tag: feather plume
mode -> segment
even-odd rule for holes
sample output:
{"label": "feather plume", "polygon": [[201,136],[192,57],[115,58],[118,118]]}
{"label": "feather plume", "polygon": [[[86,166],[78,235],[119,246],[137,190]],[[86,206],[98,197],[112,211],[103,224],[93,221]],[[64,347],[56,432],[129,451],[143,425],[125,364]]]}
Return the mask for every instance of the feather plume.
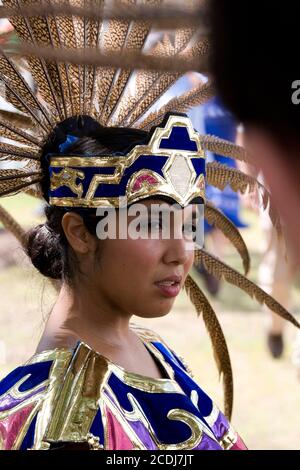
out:
{"label": "feather plume", "polygon": [[[0,110],[0,121],[1,119],[12,124],[14,124],[14,126],[18,126],[20,129],[23,128],[27,128],[32,126],[32,121],[30,117],[30,116],[24,114],[17,111],[13,112],[15,111]],[[1,136],[5,137],[4,135]]]}
{"label": "feather plume", "polygon": [[[94,104],[94,100],[96,89],[97,67],[93,65],[94,66],[87,66],[87,78],[88,84],[86,94],[87,112],[92,115],[95,111]],[[98,48],[99,43],[102,24],[101,18],[94,17],[87,19],[87,23],[86,27],[87,31],[87,39],[86,43],[88,47],[93,48]],[[95,0],[93,4],[96,8],[97,13],[102,9],[104,4],[104,0]],[[85,12],[88,7],[88,5],[85,6]]]}
{"label": "feather plume", "polygon": [[35,121],[39,125],[44,129],[47,130],[47,126],[42,123],[41,115],[40,117],[38,112],[43,113],[44,119],[48,121],[48,126],[52,124],[45,109],[42,105],[40,105],[33,92],[20,73],[17,69],[16,65],[2,52],[0,59],[0,78],[5,87],[4,94],[5,99],[18,109],[26,114],[30,114]]}
{"label": "feather plume", "polygon": [[15,179],[11,180],[8,180],[0,181],[0,197],[2,197],[6,195],[13,195],[18,193],[22,191],[26,188],[30,186],[35,184],[40,183],[40,182],[42,178],[41,176],[36,176],[38,177],[28,177],[20,178],[16,181]]}
{"label": "feather plume", "polygon": [[0,146],[0,157],[5,155],[9,158],[17,157],[23,160],[34,160],[38,161],[40,160],[38,151],[31,149],[33,150],[28,149],[28,147],[19,147],[6,143],[2,143],[1,141]]}
{"label": "feather plume", "polygon": [[[47,17],[36,16],[30,17],[29,21],[34,39],[34,44],[30,44],[31,47],[38,49],[44,46],[49,46],[53,51],[60,46],[60,39],[57,28],[57,24],[54,16]],[[58,100],[62,102],[63,117],[67,117],[70,104],[69,90],[66,75],[66,69],[61,63],[57,63],[55,58],[54,61],[50,59],[46,61],[48,73],[56,94],[58,95]],[[22,1],[22,5],[24,3],[31,4],[35,2],[31,0]],[[41,56],[37,58],[43,59],[43,57]],[[22,35],[21,37],[23,41]]]}
{"label": "feather plume", "polygon": [[215,92],[213,85],[210,81],[204,84],[202,83],[196,87],[180,96],[174,98],[170,100],[167,104],[157,111],[149,114],[145,120],[140,123],[137,127],[142,129],[146,131],[150,131],[151,127],[159,125],[163,119],[164,115],[168,112],[180,112],[184,113],[188,111],[191,107],[201,105],[210,99],[214,96]]}
{"label": "feather plume", "polygon": [[242,147],[233,143],[215,136],[209,135],[201,135],[201,142],[204,148],[205,149],[211,152],[241,161],[251,163],[247,151]]}
{"label": "feather plume", "polygon": [[[126,39],[130,26],[130,22],[115,20],[110,20],[106,31],[103,36],[103,47],[104,53],[111,52],[117,53],[124,50]],[[116,78],[117,68],[107,68],[98,73],[98,88],[101,89],[101,95],[99,94],[98,106],[100,111],[99,116],[99,121],[103,123],[103,111],[112,86],[115,79]],[[136,0],[122,0],[123,3],[127,5],[134,4]]]}
{"label": "feather plume", "polygon": [[26,237],[26,233],[24,229],[18,223],[6,210],[3,206],[0,205],[0,219],[5,228],[11,232],[21,244],[24,248],[25,247]]}
{"label": "feather plume", "polygon": [[221,326],[215,313],[209,302],[199,287],[189,274],[185,282],[185,288],[196,310],[199,317],[202,312],[204,323],[209,334],[212,345],[214,356],[220,377],[223,379],[224,395],[224,408],[225,414],[229,419],[231,418],[233,403],[233,378],[230,358],[226,342]]}
{"label": "feather plume", "polygon": [[[72,18],[65,15],[59,15],[57,16],[52,16],[52,23],[54,28],[55,26],[58,40],[57,46],[64,47],[64,48],[74,50],[78,47],[84,47],[85,45],[84,41],[80,44],[78,44],[78,38],[84,38],[85,31],[80,27],[82,22],[84,24],[85,19]],[[68,97],[71,114],[74,115],[78,114],[84,110],[81,107],[81,97],[84,102],[84,95],[83,98],[80,87],[80,76],[78,64],[65,64],[60,65],[62,75],[66,81],[68,91],[66,94]],[[56,3],[65,4],[69,8],[69,0],[52,0],[54,6]]]}
{"label": "feather plume", "polygon": [[[148,90],[148,93],[141,102],[139,106],[135,107],[134,111],[130,119],[131,120],[126,121],[126,125],[130,125],[131,126],[136,125],[137,122],[150,108],[175,82],[180,77],[180,73],[176,74],[172,74],[162,74],[155,83],[155,85],[151,91],[151,94]],[[182,56],[187,58],[191,60],[196,57],[200,57],[204,55],[208,52],[208,43],[206,39],[199,42],[194,46],[186,52],[182,53]],[[179,53],[179,58],[181,55]]]}
{"label": "feather plume", "polygon": [[[152,103],[180,77],[180,71],[176,70],[174,74],[146,71],[138,72],[135,79],[136,83],[136,90],[133,104],[130,97],[121,102],[119,106],[119,114],[116,123],[119,125],[129,125],[134,123],[140,114],[150,107]],[[194,32],[191,28],[187,30],[181,30],[176,33],[173,45],[169,36],[166,34],[161,42],[158,42],[147,57],[165,57],[167,59],[173,56],[180,57],[180,53],[188,46]],[[130,102],[130,109],[128,106],[128,99]]]}
{"label": "feather plume", "polygon": [[219,279],[223,279],[243,290],[251,297],[256,299],[260,304],[264,304],[271,310],[282,318],[290,322],[298,328],[300,328],[300,325],[296,319],[280,304],[272,297],[251,281],[237,271],[226,264],[203,249],[195,250],[195,263],[199,265],[203,264],[207,271]]}
{"label": "feather plume", "polygon": [[[42,17],[38,14],[35,16],[31,16],[28,19],[24,30],[24,24],[23,22],[21,29],[15,29],[22,41],[27,43],[34,48],[38,48],[46,45],[53,49],[61,45],[55,17],[51,16],[47,17]],[[61,101],[63,110],[63,116],[67,117],[70,106],[70,101],[68,83],[66,74],[66,70],[63,64],[58,64],[54,61],[46,61],[47,74],[55,92],[57,94],[58,102]],[[18,2],[21,9],[25,4],[29,7],[36,3],[34,0],[25,0]],[[42,75],[43,80],[46,76]],[[38,58],[43,59],[43,57]]]}
{"label": "feather plume", "polygon": [[[163,5],[159,7],[148,2],[144,4],[138,4],[131,8],[119,2],[114,2],[104,7],[95,5],[95,2],[91,2],[83,7],[78,4],[69,5],[65,2],[54,4],[43,1],[38,1],[30,5],[26,5],[22,6],[21,14],[26,18],[33,16],[38,16],[42,10],[45,15],[64,15],[82,17],[92,20],[139,21],[147,21],[156,27],[164,30],[193,27],[200,28],[206,31],[204,9],[199,5],[193,8],[181,7],[174,5],[170,9],[170,5]],[[0,18],[14,17],[20,13],[14,4],[15,2],[3,0],[4,7],[0,7]]]}
{"label": "feather plume", "polygon": [[[149,92],[152,96],[153,91],[161,87],[165,90],[168,85],[168,83],[176,80],[180,75],[180,73],[176,72],[172,74],[168,73],[163,74],[158,71],[141,71],[136,74],[135,82],[136,84],[135,98],[136,102],[132,109],[128,113],[128,108],[126,109],[127,115],[119,122],[123,122],[127,123],[135,117],[131,115],[135,110],[143,105],[143,101],[149,99]],[[148,52],[153,56],[168,58],[180,53],[189,43],[193,35],[194,31],[190,29],[186,30],[181,30],[176,33],[173,42],[169,34],[165,34],[161,41],[155,44],[155,46]],[[120,113],[122,116],[122,102],[120,105]]]}
{"label": "feather plume", "polygon": [[[15,116],[17,113],[13,113],[0,111],[0,133],[2,137],[20,142],[29,145],[33,145],[40,148],[40,141],[30,134],[19,129],[20,124],[18,120],[19,115]],[[18,125],[18,127],[15,126]]]}
{"label": "feather plume", "polygon": [[[79,102],[79,89],[78,80],[75,79],[75,70],[78,70],[78,64],[70,64],[65,61],[57,61],[53,64],[57,67],[58,74],[55,74],[56,79],[58,79],[58,86],[64,100],[65,118],[75,114],[76,110],[75,102]],[[51,40],[53,45],[56,49],[60,48],[67,51],[72,50],[76,47],[75,34],[73,26],[73,22],[70,18],[57,16],[51,16],[45,20],[48,26]],[[71,68],[73,71],[73,84],[72,79],[70,72]],[[54,3],[59,0],[52,0]],[[79,106],[77,106],[77,110],[79,111]]]}
{"label": "feather plume", "polygon": [[200,71],[204,73],[208,73],[208,60],[207,56],[190,60],[183,57],[163,58],[144,54],[140,52],[130,51],[118,53],[117,52],[103,53],[90,47],[83,50],[72,50],[61,48],[44,47],[42,46],[38,47],[23,43],[16,46],[11,44],[8,50],[7,46],[1,46],[0,50],[4,50],[7,55],[31,55],[52,61],[65,62],[84,65],[93,65],[99,67],[110,67],[130,69],[156,70],[164,72],[169,72],[184,73],[190,71]]}
{"label": "feather plume", "polygon": [[[116,82],[113,86],[104,108],[102,118],[104,122],[108,123],[112,117],[117,105],[120,101],[120,99],[125,90],[130,78],[132,74],[132,71],[127,69],[128,70],[121,69],[117,78]],[[140,21],[138,22],[133,22],[127,36],[126,41],[126,50],[138,51],[138,50],[142,49],[144,45],[150,31],[151,27],[150,22]],[[151,3],[155,4],[161,2],[161,0],[151,0]]]}
{"label": "feather plume", "polygon": [[229,240],[237,250],[241,257],[242,258],[245,274],[249,273],[250,265],[250,258],[248,250],[246,245],[239,231],[231,221],[230,219],[217,209],[214,205],[207,201],[205,204],[205,218],[209,224],[221,230],[222,232]]}
{"label": "feather plume", "polygon": [[27,171],[12,169],[4,169],[0,170],[0,181],[12,180],[16,180],[20,178],[25,178],[33,176],[41,175],[43,173],[39,170],[33,171]]}
{"label": "feather plume", "polygon": [[[45,102],[51,110],[52,113],[57,114],[62,120],[62,106],[58,100],[57,95],[48,71],[46,62],[42,59],[39,59],[35,57],[28,58],[28,65],[32,75],[38,86],[39,92]],[[12,17],[8,14],[9,19],[18,35],[22,40],[34,45],[37,45],[34,31],[28,18],[23,16],[17,15]],[[4,4],[9,7],[13,7],[15,11],[19,13],[21,8],[26,10],[26,5],[18,0],[4,0]],[[29,4],[27,8],[32,15],[32,9],[35,6]],[[38,7],[39,11],[35,12],[38,14],[41,10],[41,6],[39,3]]]}
{"label": "feather plume", "polygon": [[206,179],[207,183],[216,187],[222,191],[228,184],[234,191],[239,191],[243,194],[248,191],[252,192],[256,190],[260,192],[262,197],[262,204],[264,210],[268,209],[271,220],[279,235],[281,235],[282,231],[281,224],[275,209],[272,204],[270,193],[267,190],[262,184],[258,182],[256,178],[246,174],[235,168],[230,167],[225,164],[222,164],[218,162],[210,162],[206,164]]}

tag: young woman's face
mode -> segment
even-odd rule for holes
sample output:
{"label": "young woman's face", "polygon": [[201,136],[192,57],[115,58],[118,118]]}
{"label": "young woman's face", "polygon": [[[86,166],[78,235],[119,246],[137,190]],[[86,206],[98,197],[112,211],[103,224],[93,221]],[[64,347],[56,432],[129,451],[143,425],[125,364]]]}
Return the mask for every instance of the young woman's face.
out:
{"label": "young woman's face", "polygon": [[[119,238],[100,240],[101,246],[99,260],[93,274],[93,282],[95,282],[95,288],[101,292],[101,299],[105,298],[110,306],[129,315],[135,315],[146,318],[162,316],[168,313],[181,289],[194,260],[194,245],[192,239],[194,229],[195,231],[197,212],[196,205],[191,205],[183,210],[176,209],[179,216],[170,215],[170,236],[162,236],[162,227],[161,222],[169,219],[162,219],[161,214],[155,214],[159,201],[148,200],[143,202],[147,215],[139,217],[140,224],[137,229],[143,234],[144,238],[133,239],[132,232],[128,234],[129,228],[136,217],[129,215],[127,219],[127,237],[123,239]],[[164,202],[167,214],[170,206]],[[117,232],[118,234],[120,221],[116,223]],[[154,206],[154,214],[150,217],[150,212]],[[184,228],[184,236],[181,235]]]}

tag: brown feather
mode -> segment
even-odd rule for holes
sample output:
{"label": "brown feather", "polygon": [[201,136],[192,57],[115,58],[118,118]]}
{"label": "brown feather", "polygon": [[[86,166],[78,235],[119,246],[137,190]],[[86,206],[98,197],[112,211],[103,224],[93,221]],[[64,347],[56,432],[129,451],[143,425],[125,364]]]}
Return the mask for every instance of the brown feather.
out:
{"label": "brown feather", "polygon": [[[57,113],[62,119],[61,105],[58,100],[53,84],[48,71],[46,62],[42,59],[32,57],[28,59],[28,64],[31,71],[32,75],[38,86],[39,92],[50,108],[52,112]],[[12,17],[8,16],[17,34],[24,41],[36,45],[36,41],[32,27],[28,18],[19,15]],[[19,0],[3,0],[5,5],[13,7],[17,11],[19,11],[21,3]],[[29,11],[32,12],[32,5],[29,5]],[[38,14],[41,10],[41,6],[37,5],[39,9]],[[24,8],[24,1],[22,4],[22,8]]]}
{"label": "brown feather", "polygon": [[[83,32],[79,25],[75,21],[79,21],[65,15],[52,17],[55,26],[58,39],[57,46],[75,50],[78,47],[84,47],[84,44],[78,44],[78,37],[83,36]],[[78,65],[74,64],[65,64],[61,64],[62,75],[66,81],[67,91],[66,95],[68,96],[69,104],[72,115],[80,114],[82,112],[81,103],[81,97],[84,103],[84,94],[82,97],[82,91],[80,88],[80,74]],[[65,4],[69,8],[69,0],[51,0],[52,4]],[[76,27],[80,31],[77,33]]]}
{"label": "brown feather", "polygon": [[26,171],[14,169],[1,169],[0,172],[0,181],[12,180],[16,180],[20,178],[25,178],[33,176],[41,175],[43,173],[39,170],[40,171]]}
{"label": "brown feather", "polygon": [[[87,76],[88,80],[87,93],[86,91],[87,96],[86,100],[87,104],[87,113],[93,114],[95,111],[94,101],[96,90],[97,66],[87,66]],[[100,18],[94,17],[87,19],[87,47],[94,48],[98,48],[99,41],[101,36],[100,36],[102,25],[103,24]],[[101,11],[104,4],[104,0],[95,0],[92,4],[96,9],[97,12]],[[85,8],[85,12],[88,7],[89,9],[89,3]]]}
{"label": "brown feather", "polygon": [[[134,126],[137,122],[151,107],[175,82],[180,77],[180,73],[176,74],[172,74],[162,74],[154,84],[153,89],[151,89],[141,102],[139,106],[135,107],[134,111],[130,119],[131,120],[126,121],[126,125]],[[204,55],[208,52],[208,43],[206,39],[197,42],[192,48],[178,55],[191,60],[196,57],[200,57]]]}
{"label": "brown feather", "polygon": [[55,60],[59,62],[67,62],[75,64],[88,65],[94,65],[102,67],[110,67],[130,69],[158,70],[164,72],[180,72],[184,73],[188,71],[200,71],[204,73],[208,71],[208,61],[206,55],[202,58],[198,58],[191,60],[181,57],[166,58],[147,55],[140,52],[135,52],[131,51],[118,53],[114,52],[107,53],[103,53],[93,49],[88,48],[84,50],[78,50],[74,51],[60,48],[58,49],[50,47],[37,47],[30,44],[20,44],[16,46],[10,46],[6,53],[12,55],[32,55],[49,60]]}
{"label": "brown feather", "polygon": [[191,107],[201,105],[213,97],[215,93],[214,87],[210,81],[204,84],[201,84],[180,96],[172,99],[164,106],[157,111],[149,114],[145,120],[140,123],[137,127],[147,131],[151,130],[151,127],[159,125],[167,112],[179,112],[184,113],[188,111]]}
{"label": "brown feather", "polygon": [[6,229],[10,231],[16,238],[21,244],[24,248],[25,247],[26,237],[26,232],[16,220],[8,213],[4,207],[0,205],[0,220]]}
{"label": "brown feather", "polygon": [[22,191],[26,188],[37,183],[41,183],[42,177],[40,176],[32,178],[21,178],[16,181],[17,180],[8,180],[0,181],[0,197],[17,194],[18,193]]}
{"label": "brown feather", "polygon": [[[131,8],[119,2],[110,5],[106,5],[105,9],[97,7],[94,2],[89,2],[89,4],[83,8],[77,5],[68,6],[67,3],[50,4],[47,2],[40,1],[30,5],[25,5],[22,9],[22,15],[25,17],[30,17],[34,15],[38,16],[42,10],[45,15],[63,15],[85,17],[92,20],[97,19],[103,20],[126,21],[147,21],[153,23],[156,28],[168,29],[172,29],[194,27],[205,29],[205,14],[203,8],[200,4],[193,8],[189,8],[172,5],[163,5],[159,7],[148,3],[144,4],[139,4]],[[0,7],[0,18],[5,18],[17,15],[19,12],[17,8]],[[14,7],[13,2],[4,0],[3,4]]]}
{"label": "brown feather", "polygon": [[224,408],[225,414],[229,420],[231,419],[233,404],[233,377],[231,363],[226,341],[219,321],[214,311],[209,302],[199,287],[189,274],[185,282],[185,288],[196,310],[199,317],[202,312],[204,322],[210,337],[214,355],[220,377],[223,379],[224,397]]}
{"label": "brown feather", "polygon": [[[15,126],[17,125],[21,127],[18,120],[19,116],[14,117],[16,113],[12,113],[7,111],[0,110],[0,133],[1,137],[3,137],[23,143],[31,145],[35,145],[37,147],[41,147],[41,142],[32,135],[19,129],[21,128]],[[28,127],[28,121],[27,124]]]}
{"label": "brown feather", "polygon": [[226,264],[203,249],[195,250],[195,263],[199,265],[203,264],[207,271],[219,279],[223,279],[243,290],[251,297],[256,299],[260,304],[264,304],[271,310],[282,318],[290,322],[300,329],[300,325],[296,319],[280,304],[276,300],[255,284],[237,271]]}
{"label": "brown feather", "polygon": [[[121,69],[117,78],[116,82],[112,88],[104,109],[104,113],[102,117],[103,120],[107,125],[112,117],[116,108],[120,101],[120,99],[124,92],[132,74],[132,70],[125,70]],[[137,22],[132,23],[126,39],[126,50],[138,51],[142,49],[150,32],[151,26],[149,22],[141,21]],[[150,0],[154,4],[161,3],[161,0]]]}
{"label": "brown feather", "polygon": [[[103,49],[104,53],[111,53],[109,52],[117,53],[123,50],[129,30],[130,22],[115,20],[110,20],[103,36]],[[98,98],[99,114],[99,119],[101,123],[104,123],[105,118],[103,114],[107,100],[107,98],[110,94],[113,83],[116,77],[118,68],[113,67],[102,69],[98,75],[98,88],[101,89],[101,93]],[[121,0],[126,5],[135,4],[135,0]]]}
{"label": "brown feather", "polygon": [[[12,123],[20,128],[27,128],[32,126],[32,121],[30,117],[29,116],[19,112],[16,112],[4,110],[0,110],[0,120],[7,122]],[[4,134],[1,133],[1,137],[5,137]]]}
{"label": "brown feather", "polygon": [[[116,124],[121,125],[128,125],[133,124],[142,113],[151,106],[152,103],[180,77],[180,71],[176,70],[175,73],[162,73],[155,71],[145,71],[137,72],[135,80],[136,81],[135,104],[128,108],[128,98],[120,103],[118,117]],[[180,30],[176,33],[173,44],[169,36],[166,33],[162,41],[158,42],[147,57],[165,57],[165,61],[173,56],[177,59],[179,55],[186,47],[189,43],[193,35],[194,31],[190,29],[186,30]]]}
{"label": "brown feather", "polygon": [[205,204],[205,218],[209,224],[221,230],[225,237],[227,237],[232,244],[236,248],[242,259],[245,273],[246,276],[249,271],[250,267],[250,258],[248,250],[246,245],[239,231],[230,219],[209,202],[207,201]]}
{"label": "brown feather", "polygon": [[[38,49],[44,46],[48,46],[53,50],[61,44],[57,30],[57,25],[53,16],[48,18],[39,16],[35,16],[30,18],[29,21],[34,37],[35,43],[30,46]],[[53,60],[46,60],[47,68],[49,76],[59,100],[62,103],[63,117],[68,116],[69,102],[68,89],[66,81],[66,72],[64,67],[61,63],[57,63],[55,59]],[[33,4],[32,0],[26,0],[26,4]],[[43,55],[37,58],[43,59]]]}
{"label": "brown feather", "polygon": [[39,152],[37,150],[33,150],[29,151],[28,147],[21,147],[6,143],[0,142],[0,155],[7,155],[11,157],[19,157],[23,159],[24,160],[34,160],[38,161],[40,160],[39,156]]}
{"label": "brown feather", "polygon": [[[110,20],[106,38],[104,33],[104,50],[110,51],[125,50],[125,48],[130,31],[131,22],[121,21]],[[115,82],[119,74],[118,75],[119,69],[108,69],[103,73],[110,74],[110,80],[108,91],[104,94],[105,100],[101,108],[100,121],[106,124],[107,120],[107,115],[110,110],[107,105],[109,97],[111,97],[112,90]],[[129,6],[132,4],[136,5],[136,0],[121,0]],[[115,39],[113,33],[114,31],[118,32],[117,36],[118,40]],[[110,32],[110,27],[112,29]]]}
{"label": "brown feather", "polygon": [[[34,48],[39,48],[44,45],[53,48],[60,46],[60,39],[57,28],[57,24],[54,16],[45,17],[39,16],[41,9],[36,16],[31,16],[27,19],[30,26],[31,39],[28,43]],[[61,63],[57,64],[54,58],[54,61],[45,61],[49,78],[58,97],[58,101],[62,103],[63,114],[64,118],[68,115],[68,111],[70,107],[70,103],[69,90],[67,84],[66,70],[64,65]],[[24,0],[20,2],[20,6],[26,5],[28,8],[37,3],[33,0]],[[16,31],[23,42],[28,40],[27,36],[28,32],[27,31],[25,39],[21,34],[25,31]],[[44,59],[41,55],[39,58]]]}
{"label": "brown feather", "polygon": [[228,141],[215,136],[209,135],[201,135],[201,142],[204,148],[209,151],[227,157],[236,159],[244,162],[251,163],[248,154],[244,148],[240,146]]}
{"label": "brown feather", "polygon": [[273,206],[270,194],[264,186],[253,177],[244,173],[239,170],[217,162],[210,162],[206,164],[206,179],[207,183],[216,187],[222,191],[228,184],[234,191],[239,191],[243,194],[248,191],[253,192],[251,191],[258,190],[262,196],[262,202],[264,210],[268,207],[270,218],[279,235],[281,235],[282,231],[281,224],[275,209]]}
{"label": "brown feather", "polygon": [[5,99],[23,112],[30,114],[37,123],[46,130],[47,128],[42,122],[41,117],[37,115],[39,111],[43,114],[44,118],[48,123],[48,127],[51,126],[51,121],[44,107],[40,104],[32,91],[16,67],[12,60],[11,60],[2,52],[0,59],[0,78],[5,86],[4,95]]}

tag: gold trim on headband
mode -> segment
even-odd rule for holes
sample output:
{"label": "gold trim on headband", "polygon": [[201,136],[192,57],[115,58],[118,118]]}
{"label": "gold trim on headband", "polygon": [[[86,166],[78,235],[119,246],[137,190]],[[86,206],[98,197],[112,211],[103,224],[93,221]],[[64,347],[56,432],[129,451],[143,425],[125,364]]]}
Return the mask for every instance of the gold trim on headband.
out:
{"label": "gold trim on headband", "polygon": [[[52,156],[50,164],[53,167],[65,167],[58,173],[52,173],[50,180],[50,189],[54,190],[63,185],[67,186],[75,193],[74,197],[50,197],[49,204],[65,207],[121,207],[119,197],[94,197],[100,184],[119,184],[126,170],[142,155],[151,159],[154,155],[168,157],[162,169],[163,177],[152,169],[142,169],[133,174],[127,182],[126,191],[127,204],[131,204],[139,200],[159,195],[169,197],[183,206],[193,199],[198,196],[205,198],[205,186],[203,174],[198,177],[190,158],[206,158],[201,145],[199,134],[195,131],[189,118],[182,116],[170,116],[164,128],[156,128],[148,144],[135,146],[128,155],[119,157],[111,156]],[[159,148],[162,139],[168,139],[174,127],[186,127],[190,139],[196,143],[197,151]],[[82,183],[76,184],[76,178],[83,178],[85,173],[80,171],[79,167],[85,168],[90,167],[115,167],[114,173],[109,175],[105,174],[95,174],[90,183],[86,195],[82,199]],[[143,172],[155,180],[153,184],[143,180],[138,190],[134,190],[134,186],[138,178]]]}

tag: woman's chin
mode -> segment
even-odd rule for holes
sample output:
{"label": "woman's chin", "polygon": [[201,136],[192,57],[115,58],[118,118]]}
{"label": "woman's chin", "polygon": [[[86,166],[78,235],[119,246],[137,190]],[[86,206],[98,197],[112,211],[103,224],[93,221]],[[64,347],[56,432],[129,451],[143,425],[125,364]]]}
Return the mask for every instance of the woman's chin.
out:
{"label": "woman's chin", "polygon": [[164,303],[163,305],[161,304],[158,306],[154,304],[152,308],[149,308],[149,305],[151,305],[151,303],[149,303],[146,311],[145,309],[140,312],[136,313],[135,312],[135,316],[143,318],[157,318],[165,316],[170,312],[173,306],[174,302],[174,301],[170,302],[171,301],[165,302]]}

